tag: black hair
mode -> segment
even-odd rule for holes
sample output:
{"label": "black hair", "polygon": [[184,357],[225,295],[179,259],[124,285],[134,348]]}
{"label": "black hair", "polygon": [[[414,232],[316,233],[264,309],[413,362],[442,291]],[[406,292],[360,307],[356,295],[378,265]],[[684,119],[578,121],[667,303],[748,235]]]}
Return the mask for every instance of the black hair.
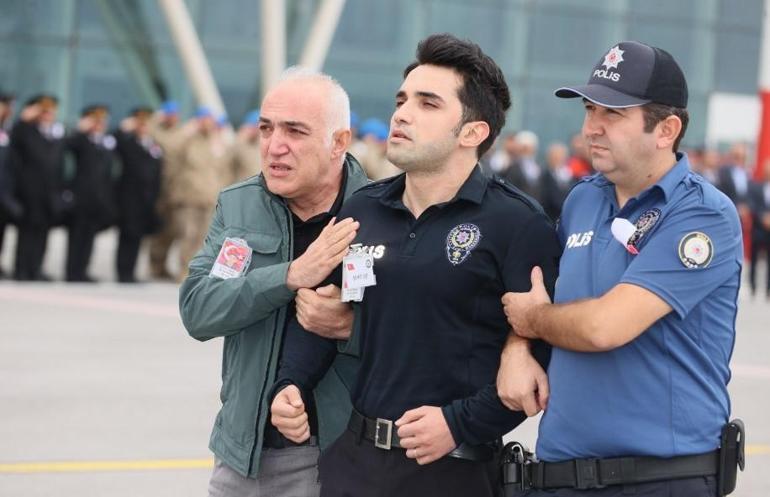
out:
{"label": "black hair", "polygon": [[673,145],[672,149],[674,153],[678,152],[680,143],[686,132],[689,121],[689,115],[687,109],[656,103],[649,103],[642,106],[644,125],[644,131],[648,133],[652,132],[659,123],[671,115],[678,117],[682,123],[682,127]]}
{"label": "black hair", "polygon": [[463,84],[458,91],[458,96],[463,108],[462,119],[458,127],[470,121],[485,121],[490,129],[490,135],[478,146],[477,155],[478,159],[491,147],[505,123],[505,114],[511,105],[510,93],[502,71],[492,58],[485,54],[477,44],[467,40],[461,40],[450,34],[444,33],[431,35],[420,42],[417,47],[416,60],[407,66],[404,72],[404,78],[415,68],[420,65],[433,65],[453,69],[462,77]]}

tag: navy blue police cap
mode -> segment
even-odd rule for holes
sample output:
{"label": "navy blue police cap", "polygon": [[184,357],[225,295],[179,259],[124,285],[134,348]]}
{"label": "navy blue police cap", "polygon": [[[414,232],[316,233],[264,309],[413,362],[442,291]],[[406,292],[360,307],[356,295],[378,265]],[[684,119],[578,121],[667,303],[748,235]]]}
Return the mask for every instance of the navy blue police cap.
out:
{"label": "navy blue police cap", "polygon": [[664,50],[634,41],[625,41],[616,44],[603,56],[593,68],[588,84],[580,86],[561,87],[554,92],[556,96],[562,98],[572,98],[581,97],[599,105],[612,108],[623,108],[639,106],[649,103],[657,103],[686,109],[688,97],[687,84],[683,72],[672,56]]}

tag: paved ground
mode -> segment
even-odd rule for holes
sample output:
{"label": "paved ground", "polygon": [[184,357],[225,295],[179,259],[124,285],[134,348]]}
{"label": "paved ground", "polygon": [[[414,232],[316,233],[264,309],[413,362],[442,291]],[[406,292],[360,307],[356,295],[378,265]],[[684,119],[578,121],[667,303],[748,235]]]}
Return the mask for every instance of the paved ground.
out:
{"label": "paved ground", "polygon": [[[207,444],[211,423],[218,407],[221,341],[199,343],[186,336],[176,312],[177,287],[171,284],[148,284],[125,287],[110,283],[96,285],[22,284],[0,281],[0,496],[57,496],[164,497],[205,495],[211,462]],[[770,418],[767,414],[770,410],[770,304],[743,296],[741,304],[731,386],[734,413],[747,421],[750,448],[747,472],[741,475],[737,497],[770,496]],[[104,280],[112,279],[113,232],[99,238],[93,274]],[[45,265],[50,274],[61,277],[63,237],[58,231],[52,235],[50,256]],[[531,444],[536,436],[536,420],[529,420],[520,430],[516,437]],[[8,270],[12,235],[0,262]]]}

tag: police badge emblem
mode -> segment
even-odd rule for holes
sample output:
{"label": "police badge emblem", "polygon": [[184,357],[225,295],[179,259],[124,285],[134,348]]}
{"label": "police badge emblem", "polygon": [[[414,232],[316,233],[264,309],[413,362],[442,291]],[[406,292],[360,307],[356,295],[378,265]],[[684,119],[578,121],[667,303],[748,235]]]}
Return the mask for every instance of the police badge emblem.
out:
{"label": "police badge emblem", "polygon": [[713,245],[710,239],[706,234],[699,232],[692,232],[684,236],[681,240],[678,247],[678,254],[680,259],[685,266],[690,269],[703,268],[707,267],[710,263],[713,257]]}
{"label": "police badge emblem", "polygon": [[660,209],[654,208],[648,210],[641,214],[635,224],[636,229],[632,236],[629,239],[627,243],[631,247],[638,250],[638,245],[644,235],[650,231],[659,220],[661,213]]}
{"label": "police badge emblem", "polygon": [[447,256],[450,263],[455,266],[460,264],[465,261],[472,251],[478,244],[482,235],[478,227],[473,224],[460,224],[452,229],[447,236],[446,245]]}

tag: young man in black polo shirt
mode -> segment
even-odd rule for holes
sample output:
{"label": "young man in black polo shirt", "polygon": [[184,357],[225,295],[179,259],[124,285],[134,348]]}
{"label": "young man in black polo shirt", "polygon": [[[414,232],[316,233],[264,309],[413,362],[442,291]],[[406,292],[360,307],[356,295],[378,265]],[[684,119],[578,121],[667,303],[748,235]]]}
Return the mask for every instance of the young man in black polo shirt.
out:
{"label": "young man in black polo shirt", "polygon": [[[491,496],[499,493],[493,449],[502,436],[526,418],[524,413],[507,410],[496,393],[495,380],[501,351],[509,331],[499,299],[505,291],[515,288],[529,289],[532,266],[543,265],[550,288],[555,280],[559,249],[554,231],[537,204],[500,180],[489,180],[481,173],[477,159],[489,148],[503,125],[511,99],[501,69],[474,44],[448,35],[434,35],[419,43],[416,60],[406,68],[404,82],[398,91],[388,144],[388,159],[407,173],[363,188],[342,207],[339,216],[354,215],[361,224],[352,248],[372,254],[376,285],[367,287],[359,305],[356,330],[361,360],[359,375],[351,392],[354,410],[347,430],[319,460],[323,496],[397,495],[401,497],[438,495]],[[302,331],[298,326],[289,326],[272,407],[273,423],[290,439],[299,442],[309,435],[302,399],[336,354],[336,343]],[[527,375],[543,374],[538,363],[526,355]]]}

